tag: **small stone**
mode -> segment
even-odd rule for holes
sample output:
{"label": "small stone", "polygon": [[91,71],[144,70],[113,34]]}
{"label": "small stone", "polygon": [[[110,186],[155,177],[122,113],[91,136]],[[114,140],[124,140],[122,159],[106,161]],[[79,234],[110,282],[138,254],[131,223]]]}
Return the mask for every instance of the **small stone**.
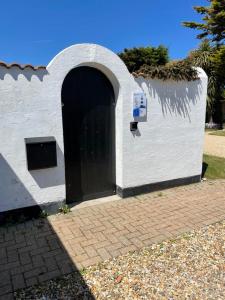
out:
{"label": "small stone", "polygon": [[115,283],[118,284],[123,280],[121,279],[123,279],[121,275],[120,275],[115,279]]}

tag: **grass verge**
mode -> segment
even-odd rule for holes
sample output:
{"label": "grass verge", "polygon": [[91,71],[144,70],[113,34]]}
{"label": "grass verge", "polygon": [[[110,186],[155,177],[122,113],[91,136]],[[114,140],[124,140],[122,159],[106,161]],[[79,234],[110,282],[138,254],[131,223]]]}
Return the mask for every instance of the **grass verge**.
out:
{"label": "grass verge", "polygon": [[225,138],[225,130],[215,130],[217,131],[210,132],[209,135],[222,136],[224,136]]}
{"label": "grass verge", "polygon": [[225,179],[225,158],[215,157],[217,156],[212,156],[204,154],[203,159],[203,177],[210,179]]}

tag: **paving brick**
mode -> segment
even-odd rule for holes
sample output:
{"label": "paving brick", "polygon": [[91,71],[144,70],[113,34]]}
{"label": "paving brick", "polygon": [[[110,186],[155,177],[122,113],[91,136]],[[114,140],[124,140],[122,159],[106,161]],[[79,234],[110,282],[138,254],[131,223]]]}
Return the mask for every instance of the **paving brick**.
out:
{"label": "paving brick", "polygon": [[21,289],[26,287],[23,275],[21,274],[17,274],[19,275],[12,276],[12,282],[13,288],[14,290]]}
{"label": "paving brick", "polygon": [[90,258],[97,256],[97,253],[94,247],[92,246],[87,246],[89,247],[85,247],[85,251],[89,257]]}
{"label": "paving brick", "polygon": [[16,244],[15,240],[8,240],[10,241],[5,241],[1,243],[1,247],[8,247],[12,246]]}
{"label": "paving brick", "polygon": [[79,263],[76,263],[76,265],[70,260],[68,261],[61,261],[59,266],[60,272],[64,275],[65,275],[77,270],[77,264]]}
{"label": "paving brick", "polygon": [[49,257],[51,258],[47,258],[45,261],[45,264],[44,264],[46,267],[48,271],[52,271],[58,269],[58,266],[56,260],[55,261],[54,257]]}
{"label": "paving brick", "polygon": [[32,244],[33,245],[22,247],[23,248],[18,248],[19,253],[29,252],[33,250],[35,250],[33,251],[37,250],[37,246]]}
{"label": "paving brick", "polygon": [[8,262],[7,264],[7,261],[4,265],[3,263],[0,268],[1,268],[1,272],[10,270],[16,267],[20,266],[20,265],[19,261],[16,261],[12,262]]}
{"label": "paving brick", "polygon": [[0,286],[0,299],[4,300],[2,299],[4,299],[3,295],[10,293],[13,291],[12,286],[11,284],[7,284],[7,285]]}
{"label": "paving brick", "polygon": [[[0,258],[0,265],[8,263],[7,262],[7,256],[3,258]],[[1,265],[0,267],[1,269]]]}
{"label": "paving brick", "polygon": [[14,250],[7,253],[7,261],[9,262],[13,262],[18,261],[19,257],[18,251]]}
{"label": "paving brick", "polygon": [[115,257],[113,258],[120,256],[121,254],[120,249],[112,249],[114,250],[110,250],[108,251],[112,257]]}
{"label": "paving brick", "polygon": [[55,260],[60,263],[60,262],[68,259],[68,254],[65,252],[61,252],[61,253],[55,256],[54,257]]}
{"label": "paving brick", "polygon": [[158,197],[158,192],[106,203],[82,209],[75,210],[69,214],[53,216],[45,220],[36,220],[13,226],[9,228],[0,228],[0,275],[1,293],[9,295],[16,288],[25,284],[29,286],[73,271],[128,252],[159,242],[167,238],[173,237],[196,228],[219,221],[225,218],[225,180],[212,181],[193,185],[165,190],[162,197]]}
{"label": "paving brick", "polygon": [[31,263],[31,258],[29,254],[30,253],[24,252],[26,253],[20,253],[19,256],[20,262],[23,266],[24,265]]}
{"label": "paving brick", "polygon": [[78,255],[71,258],[74,260],[74,261],[80,263],[78,262],[82,262],[89,259],[88,255],[86,253],[84,254]]}
{"label": "paving brick", "polygon": [[127,246],[120,249],[121,254],[125,254],[131,252],[132,252],[138,249],[138,247],[137,247],[133,244],[134,245]]}
{"label": "paving brick", "polygon": [[8,294],[4,294],[3,298],[2,296],[3,300],[15,300],[14,295],[13,293],[6,293]]}
{"label": "paving brick", "polygon": [[47,238],[46,240],[43,236],[42,238],[38,238],[36,241],[38,247],[44,247],[48,245],[47,242]]}
{"label": "paving brick", "polygon": [[56,270],[49,272],[46,273],[38,276],[38,278],[39,282],[43,282],[57,277],[61,275],[62,275],[62,274],[58,268],[57,270]]}
{"label": "paving brick", "polygon": [[107,238],[111,243],[112,244],[120,242],[119,241],[119,239],[113,234],[109,234],[108,233]]}
{"label": "paving brick", "polygon": [[121,242],[124,246],[128,246],[132,244],[132,240],[130,240],[125,236],[122,236],[118,237],[119,242]]}
{"label": "paving brick", "polygon": [[86,267],[99,263],[103,260],[102,259],[100,256],[95,256],[97,257],[90,258],[86,260],[82,261],[83,266]]}
{"label": "paving brick", "polygon": [[101,249],[97,249],[98,254],[99,254],[103,261],[106,260],[111,259],[109,258],[113,258],[112,257],[108,251],[104,248],[99,248]]}
{"label": "paving brick", "polygon": [[159,243],[166,239],[166,236],[164,235],[159,235],[157,236],[156,236],[151,239],[153,242],[154,243]]}
{"label": "paving brick", "polygon": [[50,248],[47,246],[42,246],[44,247],[39,247],[30,251],[30,255],[33,256],[46,253],[50,251]]}
{"label": "paving brick", "polygon": [[137,247],[135,248],[140,248],[144,247],[144,243],[141,241],[136,237],[131,239],[130,240],[132,244],[133,245]]}
{"label": "paving brick", "polygon": [[28,278],[25,280],[26,286],[27,287],[28,287],[38,284],[38,277],[30,277],[32,278]]}
{"label": "paving brick", "polygon": [[52,239],[53,240],[48,240],[48,244],[51,250],[59,249],[60,247],[60,246],[59,242],[55,239],[54,240]]}
{"label": "paving brick", "polygon": [[94,236],[95,238],[98,242],[105,241],[107,240],[107,238],[102,232],[98,232],[97,234],[96,232]]}
{"label": "paving brick", "polygon": [[109,251],[118,250],[119,249],[124,247],[124,246],[121,242],[117,242],[119,243],[112,244],[108,246],[104,247]]}
{"label": "paving brick", "polygon": [[9,271],[12,276],[17,274],[21,274],[28,271],[32,270],[34,268],[33,264],[28,264],[24,265],[20,265],[16,267],[10,269]]}
{"label": "paving brick", "polygon": [[1,272],[0,275],[0,286],[2,286],[10,284],[10,279],[11,281],[10,277],[10,273],[8,272]]}
{"label": "paving brick", "polygon": [[105,247],[111,245],[111,241],[107,240],[105,241],[99,242],[95,244],[94,243],[94,248],[97,249]]}
{"label": "paving brick", "polygon": [[69,244],[74,251],[77,255],[80,254],[84,253],[84,248],[82,247],[81,246],[78,242],[74,242],[72,239],[69,243]]}
{"label": "paving brick", "polygon": [[47,251],[41,254],[42,257],[44,258],[53,257],[57,257],[57,256],[62,254],[64,251],[65,250],[59,249],[54,249],[56,250],[48,251]]}
{"label": "paving brick", "polygon": [[92,239],[80,242],[81,246],[84,247],[85,247],[96,244],[97,242],[98,241],[94,238],[95,239]]}
{"label": "paving brick", "polygon": [[7,256],[6,252],[6,248],[3,247],[1,243],[0,244],[0,259],[5,259]]}
{"label": "paving brick", "polygon": [[24,278],[26,279],[41,275],[46,272],[44,272],[45,270],[41,267],[37,267],[39,268],[35,268],[29,271],[24,273]]}

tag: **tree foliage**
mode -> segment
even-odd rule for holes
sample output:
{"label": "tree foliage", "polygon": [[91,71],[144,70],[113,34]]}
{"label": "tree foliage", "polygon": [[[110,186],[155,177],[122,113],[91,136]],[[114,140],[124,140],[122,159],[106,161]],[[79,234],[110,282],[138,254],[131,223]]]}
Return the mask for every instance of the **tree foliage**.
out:
{"label": "tree foliage", "polygon": [[124,51],[118,54],[121,59],[123,60],[127,67],[130,72],[134,72],[140,69],[143,65],[152,66],[164,65],[168,62],[169,58],[168,53],[168,49],[161,45],[157,47],[142,47],[136,48],[136,47],[129,49],[124,49]]}
{"label": "tree foliage", "polygon": [[209,41],[210,40],[203,40],[198,49],[191,51],[187,59],[189,60],[190,64],[197,67],[201,67],[206,73],[208,77],[208,86],[207,99],[207,103],[208,111],[212,112],[215,98],[216,98],[217,88],[217,78],[213,62],[212,61],[212,57],[216,51],[214,47],[212,47]]}
{"label": "tree foliage", "polygon": [[224,90],[225,86],[225,45],[221,45],[213,55],[211,59],[213,65],[217,76],[221,83],[223,87]]}
{"label": "tree foliage", "polygon": [[183,25],[190,28],[199,30],[202,32],[196,36],[199,37],[197,38],[203,39],[207,37],[213,42],[220,43],[224,41],[225,39],[225,0],[208,0],[210,3],[210,5],[205,7],[203,6],[195,6],[194,9],[195,9],[197,13],[201,14],[202,16],[203,23],[191,22],[183,22]]}
{"label": "tree foliage", "polygon": [[192,68],[190,62],[185,60],[183,61],[174,61],[168,62],[169,60],[168,49],[162,45],[158,47],[142,47],[138,48],[124,49],[124,52],[118,54],[120,58],[124,61],[129,71],[135,76],[141,76],[145,78],[154,79],[169,80],[177,80],[175,81],[183,80],[187,80],[189,81],[197,79],[198,75],[196,69]]}
{"label": "tree foliage", "polygon": [[208,116],[213,119],[214,122],[222,126],[222,118],[221,101],[225,95],[224,91],[225,87],[225,46],[221,46],[219,47],[211,44],[209,40],[203,40],[198,49],[191,51],[187,59],[189,60],[192,65],[203,68],[208,76],[207,104],[207,110]]}
{"label": "tree foliage", "polygon": [[202,16],[203,23],[191,22],[183,22],[184,26],[202,31],[197,37],[204,40],[207,36],[208,40],[208,45],[204,41],[200,48],[190,53],[189,58],[195,66],[196,65],[201,66],[206,72],[209,78],[208,91],[208,111],[211,111],[211,115],[215,123],[220,124],[222,129],[222,107],[221,100],[224,98],[225,80],[224,70],[225,66],[225,50],[223,45],[225,40],[225,0],[208,0],[210,6],[197,6],[193,8]]}
{"label": "tree foliage", "polygon": [[172,80],[179,81],[183,80],[190,81],[196,80],[198,77],[198,73],[197,71],[191,64],[188,60],[182,60],[180,61],[172,61],[163,66],[153,66],[143,65],[138,71],[133,73],[133,75],[137,77],[141,76],[148,79]]}

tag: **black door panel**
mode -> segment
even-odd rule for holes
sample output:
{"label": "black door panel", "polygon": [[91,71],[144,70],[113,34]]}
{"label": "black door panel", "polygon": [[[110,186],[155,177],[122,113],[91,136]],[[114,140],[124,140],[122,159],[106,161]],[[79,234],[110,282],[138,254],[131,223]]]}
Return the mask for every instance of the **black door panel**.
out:
{"label": "black door panel", "polygon": [[89,67],[78,67],[69,72],[64,81],[62,89],[62,100],[63,104],[62,108],[65,158],[66,188],[66,196],[67,202],[71,202],[90,199],[108,195],[115,193],[115,117],[114,93],[112,85],[105,75],[97,69]]}

